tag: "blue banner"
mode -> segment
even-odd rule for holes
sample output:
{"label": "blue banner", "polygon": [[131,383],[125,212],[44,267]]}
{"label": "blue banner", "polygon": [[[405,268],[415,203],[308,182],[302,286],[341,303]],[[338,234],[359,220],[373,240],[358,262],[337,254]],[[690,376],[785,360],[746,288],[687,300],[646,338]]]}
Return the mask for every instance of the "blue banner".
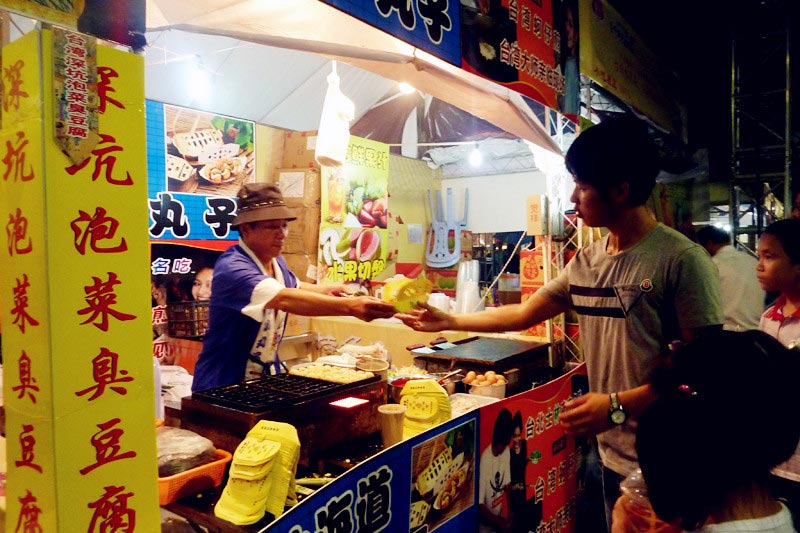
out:
{"label": "blue banner", "polygon": [[372,1],[354,0],[322,0],[326,3],[396,37],[401,40],[457,66],[461,66],[459,7],[459,0],[376,0]]}

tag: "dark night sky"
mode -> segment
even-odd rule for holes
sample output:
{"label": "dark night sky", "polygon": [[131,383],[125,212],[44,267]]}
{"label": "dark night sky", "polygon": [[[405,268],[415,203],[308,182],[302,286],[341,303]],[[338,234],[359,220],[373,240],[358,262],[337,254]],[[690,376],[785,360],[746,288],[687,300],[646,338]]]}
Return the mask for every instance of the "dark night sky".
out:
{"label": "dark night sky", "polygon": [[678,98],[687,105],[688,141],[690,151],[700,148],[710,148],[712,160],[712,173],[715,165],[726,165],[725,160],[718,161],[718,157],[724,157],[729,143],[730,77],[731,68],[730,55],[731,15],[730,3],[725,7],[707,0],[675,0],[671,1],[633,0],[610,0],[610,2],[629,23],[668,69],[678,76]]}

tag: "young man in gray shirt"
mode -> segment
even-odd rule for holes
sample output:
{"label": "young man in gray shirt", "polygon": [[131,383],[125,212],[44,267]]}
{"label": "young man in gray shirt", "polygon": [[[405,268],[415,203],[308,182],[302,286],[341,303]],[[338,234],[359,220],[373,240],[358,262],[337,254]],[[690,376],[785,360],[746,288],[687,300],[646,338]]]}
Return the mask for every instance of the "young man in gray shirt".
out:
{"label": "young man in gray shirt", "polygon": [[482,332],[521,330],[573,308],[578,314],[583,354],[586,362],[590,392],[567,403],[560,419],[568,436],[597,438],[602,470],[607,525],[610,529],[611,510],[619,494],[619,483],[637,467],[635,444],[636,417],[656,398],[648,382],[653,368],[668,355],[670,341],[690,340],[707,328],[719,329],[723,321],[716,269],[705,250],[682,234],[656,221],[645,204],[653,190],[659,169],[657,149],[642,123],[628,117],[608,119],[580,133],[566,154],[566,164],[576,183],[570,200],[575,204],[575,212],[587,226],[608,228],[605,237],[579,250],[561,274],[521,304],[503,306],[489,312],[453,315],[429,308],[398,315],[406,325],[420,331],[463,330]]}

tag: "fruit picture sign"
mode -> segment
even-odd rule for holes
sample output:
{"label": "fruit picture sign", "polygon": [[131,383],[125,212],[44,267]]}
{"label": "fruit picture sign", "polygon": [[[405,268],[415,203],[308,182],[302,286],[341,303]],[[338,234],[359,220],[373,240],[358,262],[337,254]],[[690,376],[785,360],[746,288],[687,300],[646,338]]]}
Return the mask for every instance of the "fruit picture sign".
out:
{"label": "fruit picture sign", "polygon": [[322,222],[320,226],[318,257],[318,278],[320,283],[362,283],[373,279],[386,269],[389,212],[388,195],[388,172],[389,148],[385,144],[351,135],[344,166],[338,167],[322,167],[321,208]]}

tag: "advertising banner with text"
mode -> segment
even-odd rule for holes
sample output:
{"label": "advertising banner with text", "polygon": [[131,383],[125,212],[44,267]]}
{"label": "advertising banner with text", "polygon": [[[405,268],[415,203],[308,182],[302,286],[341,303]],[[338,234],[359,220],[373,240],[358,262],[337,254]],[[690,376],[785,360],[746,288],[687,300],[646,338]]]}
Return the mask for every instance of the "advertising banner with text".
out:
{"label": "advertising banner with text", "polygon": [[672,84],[667,73],[660,68],[655,56],[645,45],[639,36],[606,0],[580,0],[580,25],[582,36],[580,43],[581,70],[598,84],[666,130],[677,135],[681,134],[681,114],[679,104],[670,96]]}
{"label": "advertising banner with text", "polygon": [[[147,236],[141,230],[147,220],[142,205],[147,196],[144,124],[144,58],[105,46],[95,46],[91,36],[65,31],[55,43],[51,31],[33,31],[4,47],[4,67],[4,107],[8,120],[4,130],[0,205],[6,225],[0,294],[6,326],[3,333],[4,377],[8,471],[6,522],[26,531],[58,531],[157,530],[159,522],[156,475],[155,414],[153,364],[149,354],[150,311],[146,267],[149,253]],[[70,65],[57,78],[64,86],[70,126],[77,135],[80,116],[85,116],[86,98],[96,98],[98,115],[97,144],[80,163],[70,159],[55,140],[64,116],[56,116],[54,77],[58,61]],[[89,90],[84,73],[87,50],[96,50],[96,91]]]}

